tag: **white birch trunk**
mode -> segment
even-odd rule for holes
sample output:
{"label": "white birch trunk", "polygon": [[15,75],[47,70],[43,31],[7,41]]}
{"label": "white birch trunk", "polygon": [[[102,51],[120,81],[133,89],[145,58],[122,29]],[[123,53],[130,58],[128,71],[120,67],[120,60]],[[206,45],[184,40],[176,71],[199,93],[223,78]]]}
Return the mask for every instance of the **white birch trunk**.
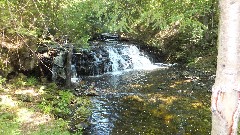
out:
{"label": "white birch trunk", "polygon": [[237,129],[239,116],[240,104],[240,0],[220,0],[220,22],[218,50],[217,69],[215,83],[212,89],[212,96],[211,100],[212,104],[212,135],[237,135]]}

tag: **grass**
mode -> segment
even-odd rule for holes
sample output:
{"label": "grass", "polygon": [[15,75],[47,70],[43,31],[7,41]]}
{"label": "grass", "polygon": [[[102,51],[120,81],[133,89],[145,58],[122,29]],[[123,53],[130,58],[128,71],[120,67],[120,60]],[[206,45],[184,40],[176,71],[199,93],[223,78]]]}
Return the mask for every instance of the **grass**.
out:
{"label": "grass", "polygon": [[2,112],[0,115],[0,134],[3,135],[15,135],[20,134],[20,129],[19,131],[20,125],[16,120],[15,118],[16,118],[14,114],[5,112]]}
{"label": "grass", "polygon": [[[8,81],[0,76],[0,134],[3,135],[60,135],[68,135],[72,134],[69,130],[69,121],[76,106],[80,104],[82,109],[78,110],[77,114],[81,115],[80,117],[85,119],[90,115],[89,107],[90,103],[88,99],[83,97],[77,97],[68,90],[62,90],[58,88],[56,84],[52,83],[39,83],[37,79],[33,77],[27,77],[21,74],[13,79]],[[81,127],[79,127],[74,134],[81,134]],[[80,121],[84,121],[83,119]]]}

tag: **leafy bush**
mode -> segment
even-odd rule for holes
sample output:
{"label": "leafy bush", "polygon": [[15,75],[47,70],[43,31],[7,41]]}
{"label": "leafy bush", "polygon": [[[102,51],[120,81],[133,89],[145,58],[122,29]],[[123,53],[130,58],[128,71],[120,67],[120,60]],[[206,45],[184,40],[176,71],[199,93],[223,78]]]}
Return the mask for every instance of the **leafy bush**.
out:
{"label": "leafy bush", "polygon": [[70,115],[71,111],[70,106],[71,101],[72,101],[74,96],[73,95],[71,92],[67,91],[59,91],[57,98],[54,100],[53,101],[53,110],[52,110],[55,115],[62,118],[65,118]]}
{"label": "leafy bush", "polygon": [[27,77],[25,85],[28,86],[34,86],[38,84],[38,80],[34,77],[32,76],[28,78]]}
{"label": "leafy bush", "polygon": [[44,113],[49,114],[52,112],[53,108],[52,103],[51,105],[50,101],[45,100],[44,98],[38,106]]}
{"label": "leafy bush", "polygon": [[6,78],[3,78],[1,75],[0,78],[0,84],[1,86],[4,82],[5,84]]}
{"label": "leafy bush", "polygon": [[0,77],[0,90],[2,90],[3,85],[6,81],[6,79],[1,76]]}

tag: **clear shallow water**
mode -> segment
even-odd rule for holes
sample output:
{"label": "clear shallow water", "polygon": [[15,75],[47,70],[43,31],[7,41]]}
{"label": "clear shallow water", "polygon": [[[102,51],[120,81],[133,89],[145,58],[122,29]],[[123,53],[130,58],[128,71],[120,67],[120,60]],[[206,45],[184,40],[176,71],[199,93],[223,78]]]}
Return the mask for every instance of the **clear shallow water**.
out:
{"label": "clear shallow water", "polygon": [[90,118],[90,125],[86,130],[84,134],[97,135],[158,135],[181,135],[190,134],[197,135],[210,134],[211,125],[210,115],[211,117],[210,108],[210,92],[208,92],[213,82],[212,76],[207,72],[193,71],[177,68],[172,68],[168,69],[158,69],[150,71],[134,71],[122,72],[122,74],[105,74],[100,76],[84,77],[83,80],[94,85],[94,89],[99,93],[99,96],[92,97],[91,100],[93,104],[92,110],[92,114]]}

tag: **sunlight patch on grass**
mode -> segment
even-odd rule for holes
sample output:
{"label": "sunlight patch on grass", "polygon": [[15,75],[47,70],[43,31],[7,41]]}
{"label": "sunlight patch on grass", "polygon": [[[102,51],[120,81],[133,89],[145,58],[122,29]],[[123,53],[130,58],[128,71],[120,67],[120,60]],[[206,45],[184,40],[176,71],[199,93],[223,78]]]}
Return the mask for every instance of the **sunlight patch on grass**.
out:
{"label": "sunlight patch on grass", "polygon": [[39,86],[41,87],[39,89],[35,88],[21,89],[17,89],[15,92],[15,94],[17,94],[28,95],[26,94],[33,96],[37,96],[43,94],[44,94],[44,89],[47,87],[43,86]]}
{"label": "sunlight patch on grass", "polygon": [[49,121],[50,119],[51,121],[51,117],[48,115],[43,114],[38,112],[33,112],[25,108],[19,108],[17,111],[18,121],[22,122],[23,123],[28,123],[32,125],[37,125],[45,123]]}
{"label": "sunlight patch on grass", "polygon": [[38,93],[42,94],[46,93],[44,91],[45,88],[46,90],[46,86],[41,86],[39,89]]}
{"label": "sunlight patch on grass", "polygon": [[24,94],[24,95],[28,94],[32,96],[37,96],[40,94],[34,91],[36,90],[32,89],[23,90],[19,89],[21,90],[17,90],[16,89],[15,94]]}
{"label": "sunlight patch on grass", "polygon": [[38,112],[33,112],[29,110],[26,108],[19,108],[17,111],[17,121],[21,123],[21,129],[22,133],[26,133],[30,131],[31,131],[31,132],[36,130],[40,127],[38,126],[41,125],[49,123],[51,120],[52,122],[52,118],[48,115],[43,114]]}
{"label": "sunlight patch on grass", "polygon": [[17,111],[18,121],[22,122],[29,121],[33,121],[31,119],[31,115],[34,113],[25,108],[19,108]]}
{"label": "sunlight patch on grass", "polygon": [[12,97],[9,95],[0,95],[0,99],[1,99],[0,105],[10,107],[16,107],[17,106],[17,102],[15,101],[13,101]]}

